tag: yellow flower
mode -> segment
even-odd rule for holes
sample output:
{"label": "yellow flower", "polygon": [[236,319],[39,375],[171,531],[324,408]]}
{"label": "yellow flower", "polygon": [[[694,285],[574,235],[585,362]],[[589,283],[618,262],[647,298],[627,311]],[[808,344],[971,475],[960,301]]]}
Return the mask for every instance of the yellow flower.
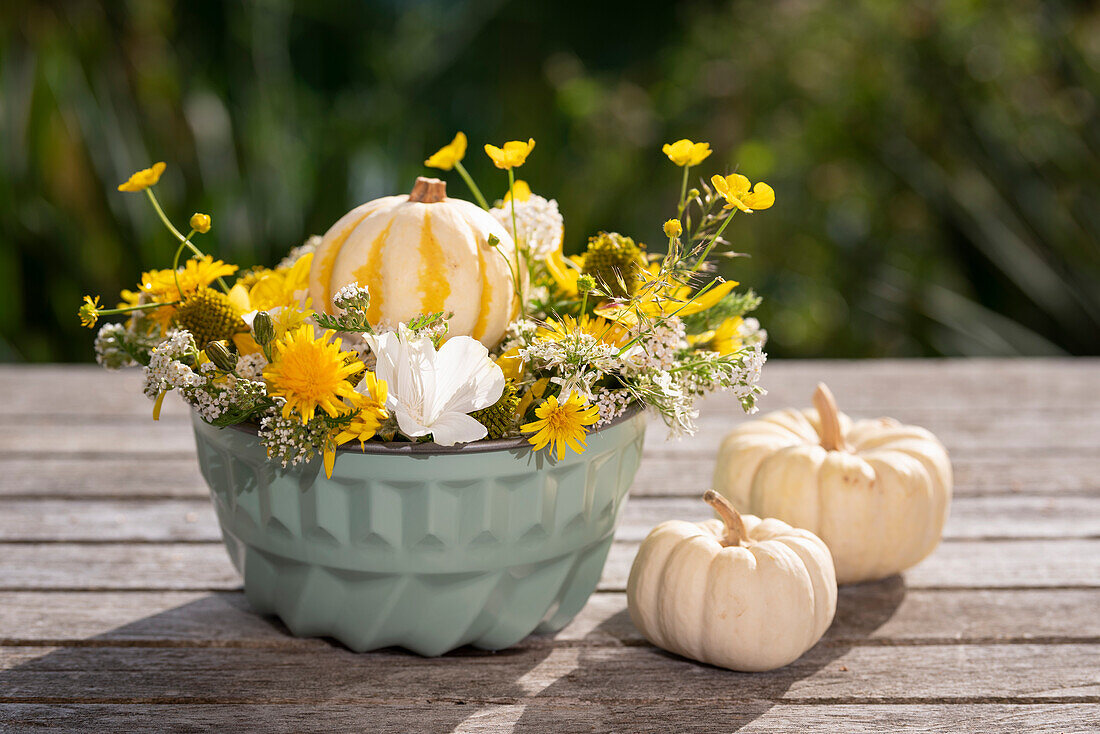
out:
{"label": "yellow flower", "polygon": [[[200,288],[208,286],[219,278],[235,273],[239,267],[205,255],[201,258],[191,258],[174,274],[171,269],[149,271],[143,274],[139,289],[148,302],[169,303],[185,299]],[[168,327],[169,323],[176,312],[175,305],[166,305],[151,312],[150,317],[164,328]],[[177,277],[179,286],[177,290]]]}
{"label": "yellow flower", "polygon": [[730,209],[735,207],[743,212],[751,213],[755,210],[761,210],[769,208],[774,204],[775,198],[774,191],[767,183],[759,182],[750,190],[750,182],[748,178],[740,174],[735,173],[725,177],[714,175],[711,181],[718,193],[728,202],[724,208]]}
{"label": "yellow flower", "polygon": [[534,434],[527,439],[538,452],[550,443],[552,452],[556,452],[559,461],[564,457],[566,445],[580,455],[585,449],[586,426],[596,423],[599,418],[598,408],[590,405],[575,392],[571,392],[565,402],[559,402],[558,396],[552,396],[535,410],[538,420],[526,424],[521,427],[521,432]]}
{"label": "yellow flower", "polygon": [[100,308],[99,297],[84,296],[83,302],[78,311],[78,315],[82,326],[90,329],[94,327],[99,317]]}
{"label": "yellow flower", "polygon": [[662,149],[671,161],[679,166],[694,166],[700,163],[711,154],[709,143],[694,143],[687,139],[682,139],[670,144],[665,144]]}
{"label": "yellow flower", "polygon": [[670,219],[665,222],[663,229],[666,235],[669,239],[680,237],[683,231],[681,222],[677,219]]}
{"label": "yellow flower", "polygon": [[308,290],[308,280],[313,256],[311,252],[298,259],[292,267],[265,271],[248,290],[251,309],[268,311],[277,307],[299,307],[299,299],[296,294]]}
{"label": "yellow flower", "polygon": [[190,219],[190,224],[191,228],[202,234],[209,232],[211,225],[211,217],[206,214],[195,212]]}
{"label": "yellow flower", "polygon": [[464,157],[467,147],[467,137],[461,130],[456,135],[452,142],[440,149],[424,162],[424,166],[447,170],[452,170]]}
{"label": "yellow flower", "polygon": [[645,281],[639,286],[635,300],[619,304],[614,303],[594,309],[596,314],[612,320],[630,329],[635,328],[641,321],[643,316],[649,318],[666,318],[674,315],[683,317],[709,310],[725,297],[739,283],[735,281],[723,281],[712,286],[700,295],[693,294],[693,286],[658,285],[659,266],[653,263],[644,275]]}
{"label": "yellow flower", "polygon": [[485,151],[493,161],[496,167],[500,169],[512,169],[522,166],[535,145],[534,139],[530,138],[526,143],[519,141],[507,141],[502,148],[487,144],[483,147]]}
{"label": "yellow flower", "polygon": [[559,248],[546,257],[545,261],[548,271],[561,294],[566,298],[577,297],[579,293],[577,282],[582,272],[583,258],[579,256],[572,256],[566,260]]}
{"label": "yellow flower", "polygon": [[375,435],[382,421],[390,416],[385,406],[388,395],[388,386],[384,380],[378,380],[375,373],[367,371],[363,379],[367,393],[356,392],[358,396],[355,400],[356,412],[349,426],[335,436],[335,445],[342,445],[354,440],[360,442],[361,448]]}
{"label": "yellow flower", "polygon": [[496,358],[495,362],[501,369],[506,380],[510,379],[518,381],[523,377],[525,361],[519,356],[519,348],[515,347],[506,351]]}
{"label": "yellow flower", "polygon": [[570,315],[566,315],[559,320],[550,319],[536,331],[536,335],[538,339],[549,341],[560,341],[568,337],[580,334],[585,334],[593,337],[599,342],[617,347],[623,347],[630,339],[629,333],[619,325],[600,316],[592,317],[584,313],[579,320]]}
{"label": "yellow flower", "polygon": [[131,175],[129,179],[118,186],[118,190],[124,192],[138,192],[146,189],[156,184],[159,180],[166,167],[165,162],[158,162],[149,168],[138,171]]}
{"label": "yellow flower", "polygon": [[503,198],[503,203],[508,204],[511,200],[514,191],[516,202],[525,202],[531,198],[532,192],[527,181],[516,179],[513,184],[512,191],[506,192]]}
{"label": "yellow flower", "polygon": [[688,343],[694,348],[709,351],[717,352],[723,356],[740,350],[743,344],[739,334],[739,330],[742,323],[742,316],[726,318],[716,329],[707,331],[700,334],[687,336]]}
{"label": "yellow flower", "polygon": [[275,344],[275,361],[264,368],[263,375],[269,386],[269,395],[284,397],[283,415],[288,418],[295,410],[304,422],[313,418],[318,407],[333,418],[348,408],[341,399],[358,400],[358,394],[346,378],[365,368],[363,363],[349,353],[341,352],[339,340],[330,341],[333,332],[327,331],[319,338],[315,338],[313,326],[303,325]]}

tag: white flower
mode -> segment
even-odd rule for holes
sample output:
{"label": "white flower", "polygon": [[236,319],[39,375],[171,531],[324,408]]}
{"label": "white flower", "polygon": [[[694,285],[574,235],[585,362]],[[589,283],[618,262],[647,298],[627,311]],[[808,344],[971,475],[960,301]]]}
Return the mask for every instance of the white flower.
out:
{"label": "white flower", "polygon": [[377,359],[375,370],[377,377],[388,384],[387,407],[395,417],[401,432],[412,438],[431,435],[436,443],[447,446],[482,439],[488,430],[468,413],[494,405],[500,398],[506,383],[501,368],[495,364],[482,344],[467,336],[452,337],[437,351],[429,337],[416,337],[403,325],[398,331],[379,335],[364,335]]}
{"label": "white flower", "polygon": [[512,207],[510,202],[505,202],[501,206],[493,208],[490,212],[505,228],[514,239],[528,250],[535,258],[543,259],[562,246],[563,221],[556,200],[548,200],[532,193],[526,200],[515,202],[515,220],[518,238],[512,227]]}

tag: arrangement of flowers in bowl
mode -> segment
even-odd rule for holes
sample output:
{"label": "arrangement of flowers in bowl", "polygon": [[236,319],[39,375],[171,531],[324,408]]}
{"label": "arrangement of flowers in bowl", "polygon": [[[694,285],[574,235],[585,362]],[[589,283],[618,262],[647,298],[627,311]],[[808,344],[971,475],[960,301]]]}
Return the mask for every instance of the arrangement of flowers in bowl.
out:
{"label": "arrangement of flowers in bowl", "polygon": [[243,271],[202,251],[194,241],[211,230],[211,217],[197,212],[186,235],[172,224],[152,191],[166,165],[137,172],[119,190],[144,193],[178,244],[170,268],[147,271],[114,309],[86,296],[78,317],[90,329],[105,315],[125,319],[102,325],[94,342],[98,362],[109,369],[141,365],[156,419],[166,394],[175,391],[190,405],[200,461],[232,560],[243,576],[248,600],[259,612],[277,614],[295,635],[331,635],[357,651],[397,645],[431,656],[467,644],[499,650],[534,632],[560,629],[580,610],[598,581],[622,506],[640,461],[648,408],[662,418],[674,436],[694,432],[695,400],[713,390],[732,391],[747,412],[754,410],[766,334],[748,314],[760,303],[754,293],[714,274],[713,258],[732,254],[722,236],[735,214],[771,207],[772,189],[735,173],[688,190],[689,170],[711,155],[708,144],[681,140],[663,149],[683,171],[676,216],[663,224],[664,253],[650,253],[645,245],[615,231],[593,234],[582,255],[563,255],[564,222],[556,201],[539,196],[514,174],[536,147],[534,140],[484,146],[495,166],[507,173],[507,193],[492,207],[462,164],[468,142],[461,132],[424,164],[461,175],[477,203],[449,197],[443,180],[419,177],[410,194],[376,199],[352,209],[321,237],[311,237],[275,267]]}

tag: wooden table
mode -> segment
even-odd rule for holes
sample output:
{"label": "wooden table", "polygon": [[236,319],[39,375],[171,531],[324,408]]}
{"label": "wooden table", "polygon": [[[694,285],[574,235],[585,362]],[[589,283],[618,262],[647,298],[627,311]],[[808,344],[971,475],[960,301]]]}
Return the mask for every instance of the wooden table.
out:
{"label": "wooden table", "polygon": [[932,557],[901,577],[842,589],[835,623],[820,644],[785,669],[765,674],[738,674],[693,663],[650,647],[633,629],[625,608],[624,582],[638,542],[662,518],[704,518],[710,511],[696,499],[709,482],[717,441],[740,417],[727,397],[715,397],[704,408],[698,437],[671,443],[655,425],[599,590],[574,622],[556,636],[533,637],[500,654],[464,650],[435,660],[396,651],[357,655],[327,640],[291,638],[278,622],[251,613],[220,541],[217,524],[195,461],[193,440],[183,405],[168,400],[161,422],[153,423],[136,374],[111,375],[90,367],[0,367],[0,731],[48,726],[76,731],[169,730],[200,731],[686,731],[1100,731],[1100,360],[1039,361],[790,362],[767,365],[762,410],[807,403],[816,380],[828,381],[845,410],[859,416],[891,415],[935,430],[951,451],[956,474],[955,500],[943,543]]}

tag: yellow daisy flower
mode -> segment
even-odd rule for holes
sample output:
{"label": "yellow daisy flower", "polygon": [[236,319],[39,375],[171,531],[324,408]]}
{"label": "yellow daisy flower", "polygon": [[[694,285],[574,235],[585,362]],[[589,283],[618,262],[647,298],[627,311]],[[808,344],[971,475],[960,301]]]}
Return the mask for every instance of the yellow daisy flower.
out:
{"label": "yellow daisy flower", "polygon": [[485,151],[492,160],[495,166],[500,169],[511,169],[520,167],[525,163],[526,159],[535,146],[534,138],[530,138],[526,143],[519,141],[507,141],[502,148],[487,144],[483,147]]}
{"label": "yellow daisy flower", "polygon": [[148,188],[156,184],[159,180],[166,167],[165,162],[158,162],[149,168],[138,171],[131,175],[127,181],[118,186],[118,190],[124,192],[139,192]]}
{"label": "yellow daisy flower", "polygon": [[682,139],[673,143],[664,145],[662,150],[670,160],[678,166],[694,166],[699,164],[711,154],[709,143],[695,143],[687,139]]}
{"label": "yellow daisy flower", "polygon": [[567,261],[560,248],[547,256],[545,262],[547,270],[555,282],[558,289],[564,297],[574,298],[580,295],[577,283],[583,269],[583,256],[570,256]]}
{"label": "yellow daisy flower", "polygon": [[549,444],[560,462],[563,457],[567,446],[580,455],[585,449],[586,426],[596,423],[599,418],[598,408],[589,404],[575,392],[571,392],[566,401],[559,401],[557,396],[552,396],[535,409],[538,420],[526,424],[521,427],[521,432],[534,434],[527,439],[537,452]]}
{"label": "yellow daisy flower", "polygon": [[92,329],[98,321],[100,309],[99,296],[84,296],[83,302],[78,311],[81,326]]}
{"label": "yellow daisy flower", "polygon": [[748,178],[740,174],[735,173],[725,177],[714,175],[711,181],[717,191],[727,202],[723,209],[736,208],[746,213],[769,208],[774,204],[775,199],[774,190],[767,183],[759,182],[750,190],[750,182]]}
{"label": "yellow daisy flower", "polygon": [[265,271],[250,287],[248,292],[251,309],[269,311],[277,307],[299,307],[297,293],[308,290],[308,280],[313,256],[310,252],[298,259],[292,267]]}
{"label": "yellow daisy flower", "polygon": [[706,331],[696,335],[687,335],[687,341],[693,348],[716,352],[724,356],[740,350],[743,345],[739,332],[743,319],[739,316],[725,319],[716,329]]}
{"label": "yellow daisy flower", "polygon": [[440,149],[423,162],[425,166],[450,171],[464,158],[467,148],[467,136],[460,130],[449,144]]}
{"label": "yellow daisy flower", "polygon": [[614,322],[599,316],[592,317],[584,313],[579,320],[569,314],[558,320],[550,319],[536,331],[537,338],[549,341],[560,341],[570,336],[578,334],[586,334],[592,336],[598,341],[616,347],[622,347],[630,340],[630,336],[626,329]]}
{"label": "yellow daisy flower", "polygon": [[275,361],[264,368],[263,375],[269,386],[269,395],[283,397],[286,401],[283,410],[284,417],[289,418],[292,412],[297,412],[304,422],[313,418],[318,408],[335,418],[348,407],[341,399],[357,400],[357,394],[347,378],[365,368],[359,359],[349,359],[350,353],[341,352],[339,340],[330,341],[333,332],[327,331],[319,338],[315,338],[313,326],[303,325],[275,344]]}
{"label": "yellow daisy flower", "polygon": [[384,380],[379,380],[374,372],[369,371],[364,374],[363,383],[366,392],[357,392],[358,397],[354,401],[357,411],[350,425],[334,437],[335,445],[342,445],[354,440],[360,442],[361,448],[375,435],[382,421],[390,416],[385,407],[388,395],[388,386]]}
{"label": "yellow daisy flower", "polygon": [[[191,258],[174,274],[171,269],[154,270],[143,273],[139,289],[148,302],[170,303],[184,299],[202,287],[207,287],[220,277],[231,275],[237,271],[238,266],[229,264],[206,255],[201,258]],[[150,317],[166,329],[176,312],[176,306],[166,305],[151,312]]]}

